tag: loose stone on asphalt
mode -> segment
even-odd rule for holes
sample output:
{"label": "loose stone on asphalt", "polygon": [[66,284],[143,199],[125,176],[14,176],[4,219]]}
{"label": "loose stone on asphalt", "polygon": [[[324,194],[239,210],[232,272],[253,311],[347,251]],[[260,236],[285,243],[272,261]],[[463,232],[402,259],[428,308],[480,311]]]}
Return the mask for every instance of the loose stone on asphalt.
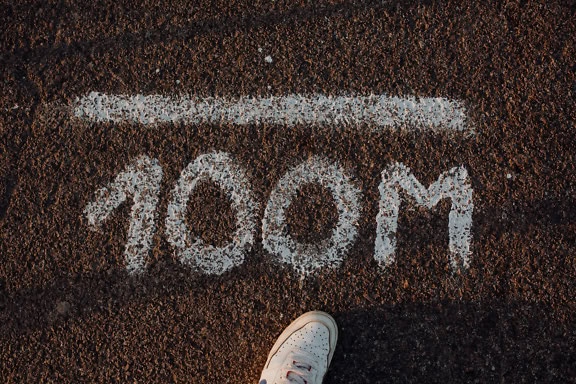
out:
{"label": "loose stone on asphalt", "polygon": [[[2,382],[255,382],[277,335],[291,320],[306,310],[319,309],[332,313],[340,326],[340,340],[325,383],[444,382],[570,382],[575,380],[576,185],[574,123],[576,9],[568,2],[391,2],[373,1],[267,2],[241,1],[149,5],[126,1],[92,4],[34,2],[6,4],[0,16],[3,33],[0,39],[0,341]],[[101,109],[89,109],[84,101],[91,100]]]}

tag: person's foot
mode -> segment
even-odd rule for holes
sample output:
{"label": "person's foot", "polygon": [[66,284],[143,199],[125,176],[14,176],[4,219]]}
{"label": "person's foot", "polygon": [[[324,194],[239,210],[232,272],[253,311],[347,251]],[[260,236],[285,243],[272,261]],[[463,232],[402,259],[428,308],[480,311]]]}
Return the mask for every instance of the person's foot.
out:
{"label": "person's foot", "polygon": [[312,311],[304,314],[292,322],[281,334],[270,352],[265,366],[262,372],[259,384],[299,383],[304,384],[321,384],[330,363],[335,349],[337,338],[337,326],[335,321],[329,314],[319,311]]}

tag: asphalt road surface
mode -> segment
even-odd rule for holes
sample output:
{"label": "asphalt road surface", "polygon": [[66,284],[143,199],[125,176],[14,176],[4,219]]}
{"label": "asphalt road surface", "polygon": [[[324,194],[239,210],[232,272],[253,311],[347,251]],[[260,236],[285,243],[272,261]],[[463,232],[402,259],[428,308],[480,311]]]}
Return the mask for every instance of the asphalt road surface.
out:
{"label": "asphalt road surface", "polygon": [[248,383],[257,381],[269,349],[283,328],[304,311],[318,309],[332,313],[340,326],[340,339],[325,383],[524,382],[576,382],[576,139],[576,4],[572,1],[198,1],[194,2],[66,1],[4,1],[0,11],[0,382],[134,382]]}

